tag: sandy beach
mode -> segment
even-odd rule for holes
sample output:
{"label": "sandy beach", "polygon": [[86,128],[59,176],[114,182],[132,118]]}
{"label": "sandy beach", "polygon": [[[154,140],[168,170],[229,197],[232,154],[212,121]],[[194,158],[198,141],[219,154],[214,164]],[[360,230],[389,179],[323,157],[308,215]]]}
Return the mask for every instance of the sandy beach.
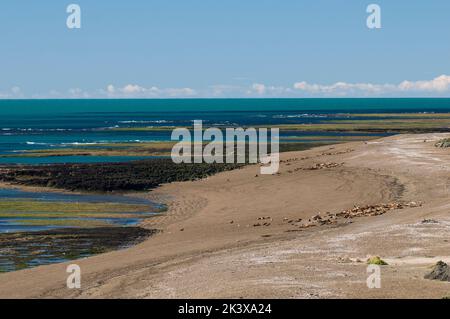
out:
{"label": "sandy beach", "polygon": [[[0,275],[0,298],[442,298],[450,295],[450,283],[422,279],[438,260],[450,262],[450,173],[450,152],[448,148],[435,148],[434,143],[450,134],[422,134],[418,135],[401,135],[365,142],[354,142],[316,148],[309,151],[281,153],[280,173],[273,175],[260,175],[258,165],[218,174],[200,181],[167,184],[149,193],[149,198],[167,204],[169,209],[164,215],[147,220],[143,227],[162,231],[137,246],[68,263],[45,266]],[[321,218],[360,206],[412,202],[417,204],[387,211],[380,215],[344,219],[334,223],[313,223],[319,213]],[[369,289],[366,284],[367,274],[366,258],[378,255],[390,265],[382,266],[380,289]],[[82,288],[71,290],[66,287],[66,266],[77,263],[82,269]]]}

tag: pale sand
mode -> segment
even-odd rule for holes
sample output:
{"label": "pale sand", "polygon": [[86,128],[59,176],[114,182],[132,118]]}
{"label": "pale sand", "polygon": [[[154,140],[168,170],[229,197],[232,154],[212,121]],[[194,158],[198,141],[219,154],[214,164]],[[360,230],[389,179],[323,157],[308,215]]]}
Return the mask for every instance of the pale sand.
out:
{"label": "pale sand", "polygon": [[[167,201],[170,210],[163,216],[149,220],[145,227],[162,229],[161,233],[134,247],[72,262],[80,265],[82,270],[82,290],[70,290],[66,288],[66,268],[69,263],[46,266],[0,275],[0,297],[89,298],[240,298],[440,298],[450,295],[450,283],[425,280],[423,276],[437,260],[450,261],[450,150],[434,148],[433,143],[449,134],[427,134],[398,136],[367,142],[358,142],[322,147],[307,151],[282,154],[281,175],[259,176],[259,166],[251,166],[235,171],[222,173],[201,181],[165,185],[150,194],[150,198]],[[337,212],[357,205],[389,203],[395,201],[423,201],[422,207],[391,211],[381,216],[358,218],[348,225],[315,227],[300,231],[283,219],[308,218],[320,212]],[[379,255],[390,264],[382,267],[382,289],[368,289],[366,283],[367,276],[365,261],[369,255]],[[295,170],[326,162],[344,163],[343,166],[312,171]],[[273,219],[268,227],[254,227],[258,217],[269,216]],[[438,220],[437,224],[421,224],[424,218]]]}

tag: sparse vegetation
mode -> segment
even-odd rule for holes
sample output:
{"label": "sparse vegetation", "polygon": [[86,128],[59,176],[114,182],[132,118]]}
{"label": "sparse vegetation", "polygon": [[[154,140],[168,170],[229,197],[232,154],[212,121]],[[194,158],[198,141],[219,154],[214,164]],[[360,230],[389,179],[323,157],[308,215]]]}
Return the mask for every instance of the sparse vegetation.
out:
{"label": "sparse vegetation", "polygon": [[388,265],[388,263],[383,260],[378,256],[373,256],[375,257],[371,257],[367,260],[367,264],[380,265]]}
{"label": "sparse vegetation", "polygon": [[441,148],[446,148],[450,147],[450,138],[446,138],[446,139],[441,140],[436,143],[435,146]]}

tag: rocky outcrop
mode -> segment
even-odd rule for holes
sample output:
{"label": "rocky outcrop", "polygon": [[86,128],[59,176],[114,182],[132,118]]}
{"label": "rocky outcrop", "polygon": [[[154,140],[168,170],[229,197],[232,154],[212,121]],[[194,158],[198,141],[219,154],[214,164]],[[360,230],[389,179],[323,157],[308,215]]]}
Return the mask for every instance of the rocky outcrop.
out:
{"label": "rocky outcrop", "polygon": [[437,147],[442,148],[446,148],[450,147],[450,138],[446,138],[448,139],[444,139],[439,141],[434,145]]}
{"label": "rocky outcrop", "polygon": [[438,262],[437,262],[432,271],[428,274],[424,276],[425,279],[436,280],[450,282],[450,268],[445,262],[441,261],[440,261]]}

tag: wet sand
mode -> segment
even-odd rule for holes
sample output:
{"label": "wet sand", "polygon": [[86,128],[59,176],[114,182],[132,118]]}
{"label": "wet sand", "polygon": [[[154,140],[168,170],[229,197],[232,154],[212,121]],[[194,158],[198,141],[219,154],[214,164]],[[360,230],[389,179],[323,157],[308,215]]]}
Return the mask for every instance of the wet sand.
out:
{"label": "wet sand", "polygon": [[[450,149],[434,148],[434,143],[450,134],[398,135],[368,142],[356,142],[322,147],[300,152],[282,153],[280,174],[267,176],[260,174],[257,165],[219,174],[200,181],[175,183],[162,186],[148,195],[153,200],[166,202],[170,208],[165,215],[146,220],[144,227],[162,231],[137,246],[76,261],[82,269],[82,288],[77,290],[66,289],[66,268],[69,263],[45,266],[0,275],[0,298],[64,298],[276,298],[440,298],[450,295],[450,284],[422,279],[437,260],[450,261],[450,173]],[[421,206],[390,210],[378,216],[353,218],[334,224],[299,227],[295,221],[306,222],[319,213],[338,213],[356,206],[375,205],[398,202],[422,202]],[[368,289],[366,283],[367,276],[365,260],[372,255],[380,255],[390,265],[382,267],[382,289]],[[438,223],[423,223],[423,219],[433,219]]]}

